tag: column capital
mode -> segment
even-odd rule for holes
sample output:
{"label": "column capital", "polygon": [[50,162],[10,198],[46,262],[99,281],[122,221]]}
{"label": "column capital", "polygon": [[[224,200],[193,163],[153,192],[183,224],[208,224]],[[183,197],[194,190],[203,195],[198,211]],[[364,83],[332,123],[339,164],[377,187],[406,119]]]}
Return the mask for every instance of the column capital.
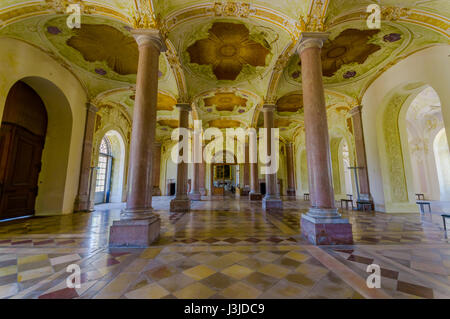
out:
{"label": "column capital", "polygon": [[189,112],[192,111],[191,104],[189,103],[177,103],[176,106],[181,111],[185,111]]}
{"label": "column capital", "polygon": [[328,38],[330,33],[326,32],[303,32],[301,35],[297,44],[297,51],[300,56],[301,54],[305,49],[313,47],[321,49],[323,45],[323,44]]}
{"label": "column capital", "polygon": [[262,108],[262,112],[272,112],[276,110],[276,105],[274,104],[264,104]]}
{"label": "column capital", "polygon": [[99,111],[99,109],[96,105],[91,102],[87,102],[86,105],[86,107],[87,111],[95,113]]}
{"label": "column capital", "polygon": [[133,36],[138,44],[139,47],[153,45],[158,51],[163,52],[167,51],[167,47],[166,46],[163,38],[159,30],[155,29],[133,29],[131,32]]}
{"label": "column capital", "polygon": [[359,105],[357,106],[356,106],[351,109],[350,109],[349,113],[351,114],[349,115],[355,116],[353,115],[359,114],[361,113],[362,107],[363,106]]}

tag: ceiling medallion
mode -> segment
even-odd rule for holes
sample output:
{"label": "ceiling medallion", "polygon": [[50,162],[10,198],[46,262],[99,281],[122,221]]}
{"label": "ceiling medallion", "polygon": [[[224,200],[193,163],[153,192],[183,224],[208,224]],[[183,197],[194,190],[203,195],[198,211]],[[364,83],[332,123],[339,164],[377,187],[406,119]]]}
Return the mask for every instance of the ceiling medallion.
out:
{"label": "ceiling medallion", "polygon": [[327,77],[331,77],[344,65],[352,63],[363,64],[370,55],[381,49],[381,46],[369,42],[370,38],[380,32],[379,30],[369,30],[347,29],[338,35],[335,39],[324,44],[322,51],[322,61],[323,75]]}
{"label": "ceiling medallion", "polygon": [[276,102],[277,108],[277,112],[296,112],[302,109],[303,109],[303,98],[302,94],[290,94],[292,95],[285,96],[281,98]]}
{"label": "ceiling medallion", "polygon": [[115,28],[107,25],[99,24],[83,24],[80,29],[74,29],[75,35],[67,40],[67,45],[80,52],[85,60],[89,62],[101,62],[105,61],[108,66],[118,74],[123,75],[136,74],[139,54],[137,44],[133,37],[124,34]]}
{"label": "ceiling medallion", "polygon": [[259,43],[254,41],[249,38],[249,30],[244,24],[240,24],[223,22],[215,22],[209,31],[208,38],[199,40],[187,48],[190,58],[190,63],[195,63],[201,65],[211,65],[213,68],[213,72],[218,80],[235,80],[241,72],[244,65],[247,64],[253,66],[265,66],[266,56],[269,54],[270,50]]}
{"label": "ceiling medallion", "polygon": [[205,107],[210,107],[215,106],[217,111],[227,111],[232,112],[236,106],[241,107],[245,107],[247,104],[247,99],[238,96],[233,93],[216,93],[214,96],[206,98],[204,100]]}
{"label": "ceiling medallion", "polygon": [[215,2],[213,7],[213,11],[215,16],[230,16],[247,18],[251,13],[255,13],[256,11],[257,10],[251,8],[250,4],[246,3],[234,2],[229,1],[231,2],[224,3],[220,2]]}

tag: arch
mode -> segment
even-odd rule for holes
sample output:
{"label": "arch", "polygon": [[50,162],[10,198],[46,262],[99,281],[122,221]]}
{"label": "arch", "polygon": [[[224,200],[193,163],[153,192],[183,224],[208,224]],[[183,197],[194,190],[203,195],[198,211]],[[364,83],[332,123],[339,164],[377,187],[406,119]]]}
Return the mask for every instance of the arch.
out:
{"label": "arch", "polygon": [[[362,99],[362,116],[370,187],[376,210],[388,212],[418,212],[417,207],[414,202],[414,192],[410,186],[409,190],[405,185],[411,182],[411,167],[400,148],[404,143],[398,129],[394,131],[393,127],[399,128],[398,118],[403,105],[409,104],[418,92],[418,90],[426,84],[430,85],[437,93],[442,103],[441,107],[444,125],[446,129],[450,127],[450,92],[447,87],[450,80],[450,66],[448,62],[448,46],[435,46],[415,53],[397,63],[375,80],[367,89]],[[393,142],[386,143],[386,139]],[[447,129],[446,133],[448,138],[449,133]]]}
{"label": "arch", "polygon": [[21,80],[34,89],[44,102],[48,115],[48,128],[42,160],[42,167],[39,179],[39,192],[36,200],[35,215],[44,215],[67,214],[72,212],[75,199],[77,194],[86,114],[87,95],[82,85],[73,74],[44,52],[22,41],[9,38],[0,38],[0,65],[2,72],[0,76],[0,117],[2,117],[8,92],[17,81]]}
{"label": "arch", "polygon": [[126,149],[124,140],[122,136],[118,131],[114,130],[108,130],[105,134],[102,140],[103,142],[106,138],[109,147],[108,154],[112,159],[109,176],[109,195],[108,202],[115,203],[122,202],[125,197],[125,175]]}
{"label": "arch", "polygon": [[450,155],[446,133],[444,127],[437,133],[433,143],[433,150],[436,163],[438,179],[439,179],[440,201],[450,201]]}

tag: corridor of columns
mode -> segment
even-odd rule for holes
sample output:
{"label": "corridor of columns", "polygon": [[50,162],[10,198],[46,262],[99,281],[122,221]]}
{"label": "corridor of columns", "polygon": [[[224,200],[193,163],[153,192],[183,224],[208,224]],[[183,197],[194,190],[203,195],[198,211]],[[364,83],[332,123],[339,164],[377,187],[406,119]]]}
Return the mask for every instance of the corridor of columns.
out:
{"label": "corridor of columns", "polygon": [[[339,0],[240,1],[120,0],[50,0],[40,1],[10,0],[0,5],[0,298],[279,298],[376,298],[450,298],[450,252],[447,226],[450,221],[450,90],[449,36],[450,8],[448,1],[399,1],[391,5]],[[69,266],[81,267],[80,287],[71,287],[66,280]],[[374,290],[367,280],[373,267],[379,267],[380,288]]]}

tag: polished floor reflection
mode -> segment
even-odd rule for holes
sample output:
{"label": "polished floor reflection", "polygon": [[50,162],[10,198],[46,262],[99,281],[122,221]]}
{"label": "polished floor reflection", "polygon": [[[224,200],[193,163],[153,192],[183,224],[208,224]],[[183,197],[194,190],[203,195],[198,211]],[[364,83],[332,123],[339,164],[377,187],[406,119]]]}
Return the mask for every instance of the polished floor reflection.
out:
{"label": "polished floor reflection", "polygon": [[[263,213],[258,202],[231,199],[194,202],[191,213],[168,213],[170,197],[159,197],[154,199],[154,209],[160,214],[162,222],[161,238],[152,247],[145,249],[108,249],[108,227],[119,217],[122,204],[99,205],[94,213],[81,213],[58,217],[44,217],[0,223],[0,298],[450,298],[450,242],[445,236],[439,211],[447,207],[439,203],[432,203],[434,214],[388,214],[372,212],[341,211],[353,224],[355,244],[350,246],[311,246],[301,237],[299,222],[302,213],[307,212],[308,202],[285,199],[283,212]],[[381,267],[381,289],[371,289],[366,286],[367,268],[372,263]],[[67,288],[66,279],[68,275],[66,269],[69,264],[78,264],[81,268],[81,288]]]}

